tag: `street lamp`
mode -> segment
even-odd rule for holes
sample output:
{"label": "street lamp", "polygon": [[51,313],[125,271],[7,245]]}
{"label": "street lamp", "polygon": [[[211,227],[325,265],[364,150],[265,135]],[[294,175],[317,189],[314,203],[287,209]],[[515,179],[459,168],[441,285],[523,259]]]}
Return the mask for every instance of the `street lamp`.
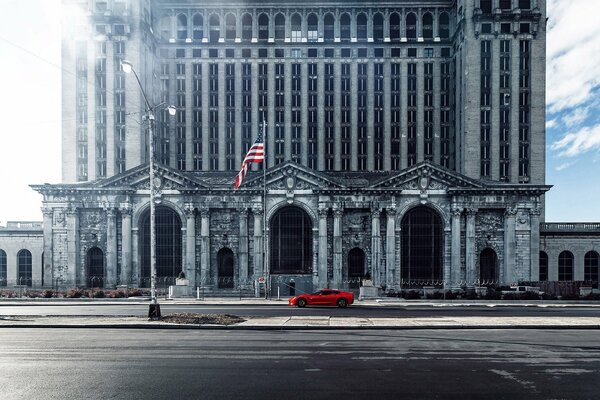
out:
{"label": "street lamp", "polygon": [[[126,60],[121,60],[121,67],[124,73],[133,73],[139,86],[141,92],[145,101],[146,115],[149,125],[148,131],[149,153],[149,169],[150,191],[150,255],[151,295],[151,302],[149,306],[149,310],[148,317],[153,320],[157,320],[161,318],[161,314],[156,293],[156,243],[155,220],[155,201],[154,197],[155,193],[154,162],[154,126],[155,122],[154,107],[150,104],[143,87],[132,63]],[[177,109],[173,106],[167,106],[168,115],[174,116]]]}

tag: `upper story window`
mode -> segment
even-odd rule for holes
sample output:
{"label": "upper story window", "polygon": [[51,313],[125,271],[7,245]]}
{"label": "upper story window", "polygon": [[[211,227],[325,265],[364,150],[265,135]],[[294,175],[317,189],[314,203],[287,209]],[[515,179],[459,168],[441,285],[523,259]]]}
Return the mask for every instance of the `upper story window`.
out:
{"label": "upper story window", "polygon": [[276,15],[275,20],[275,40],[284,40],[285,38],[285,18],[283,14],[280,13]]}
{"label": "upper story window", "polygon": [[195,14],[192,21],[193,21],[193,39],[198,40],[204,39],[203,38],[203,25],[204,23],[203,18],[201,14]]}
{"label": "upper story window", "polygon": [[432,39],[433,37],[433,18],[432,14],[428,12],[423,15],[423,28],[422,26],[423,34],[423,38],[428,39]]}
{"label": "upper story window", "polygon": [[249,14],[245,14],[242,18],[242,40],[245,41],[251,41],[252,37],[252,16]]}
{"label": "upper story window", "polygon": [[226,30],[225,39],[229,41],[232,41],[236,39],[236,19],[234,15],[232,14],[227,14],[226,19]]}
{"label": "upper story window", "polygon": [[296,13],[292,15],[291,22],[291,41],[294,42],[300,42],[302,41],[302,37],[301,18],[299,14]]}
{"label": "upper story window", "polygon": [[392,41],[401,39],[400,38],[400,17],[398,13],[392,13],[390,16],[389,20],[390,28],[390,38]]}
{"label": "upper story window", "polygon": [[316,42],[318,39],[318,19],[317,17],[314,13],[310,13],[307,19],[308,30],[307,35],[308,36],[307,40],[310,42]]}
{"label": "upper story window", "polygon": [[380,13],[376,13],[373,17],[373,39],[376,41],[383,41],[383,17]]}
{"label": "upper story window", "polygon": [[265,14],[261,14],[258,19],[258,39],[261,40],[268,40],[269,34],[269,17]]}
{"label": "upper story window", "polygon": [[406,37],[409,39],[416,39],[417,35],[417,31],[416,27],[417,23],[417,18],[415,14],[413,13],[409,13],[406,17]]}
{"label": "upper story window", "polygon": [[209,20],[210,30],[209,39],[211,43],[215,43],[219,42],[220,36],[220,19],[218,15],[214,14],[212,15],[211,15]]}
{"label": "upper story window", "polygon": [[440,14],[439,19],[439,37],[443,39],[446,39],[450,37],[450,24],[449,17],[448,13],[443,12],[445,13]]}
{"label": "upper story window", "polygon": [[334,19],[333,14],[329,13],[325,15],[324,20],[324,37],[325,41],[333,41],[334,39]]}

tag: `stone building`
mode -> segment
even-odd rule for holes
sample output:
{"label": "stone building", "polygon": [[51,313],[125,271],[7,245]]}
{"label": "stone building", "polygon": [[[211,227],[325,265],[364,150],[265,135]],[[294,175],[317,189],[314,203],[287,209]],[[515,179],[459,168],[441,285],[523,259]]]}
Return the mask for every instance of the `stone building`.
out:
{"label": "stone building", "polygon": [[[285,295],[291,286],[304,291],[330,286],[354,289],[366,274],[385,290],[424,286],[457,287],[544,280],[598,280],[599,225],[588,224],[582,231],[586,244],[570,240],[580,227],[569,229],[544,222],[545,169],[545,65],[546,21],[545,0],[467,0],[272,2],[250,0],[234,2],[147,0],[64,0],[65,9],[79,9],[81,17],[63,31],[63,183],[31,186],[43,195],[43,248],[44,260],[38,284],[59,281],[66,285],[113,287],[117,285],[149,286],[149,194],[147,126],[144,101],[136,79],[121,70],[122,59],[132,63],[156,114],[157,259],[158,283],[168,284],[183,269],[193,285],[220,292],[256,289],[258,279],[265,277]],[[239,190],[233,191],[234,177],[265,119],[266,171],[255,165]],[[177,115],[172,118],[161,108],[168,103],[177,106]],[[572,243],[579,250],[563,254]]]}

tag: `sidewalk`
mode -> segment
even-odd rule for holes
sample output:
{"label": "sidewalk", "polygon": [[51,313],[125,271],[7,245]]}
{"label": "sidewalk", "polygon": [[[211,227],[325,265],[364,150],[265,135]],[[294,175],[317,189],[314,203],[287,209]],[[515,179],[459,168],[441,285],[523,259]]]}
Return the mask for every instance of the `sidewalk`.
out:
{"label": "sidewalk", "polygon": [[[51,305],[65,306],[82,304],[91,305],[148,304],[148,298],[127,299],[1,299],[0,304],[0,328],[92,328],[135,329],[212,329],[281,330],[386,329],[408,330],[413,329],[600,329],[600,302],[575,302],[539,301],[535,302],[487,301],[447,301],[384,299],[364,300],[355,302],[351,307],[399,307],[398,316],[391,318],[368,317],[306,316],[265,317],[252,317],[241,323],[229,326],[176,324],[157,321],[148,321],[145,317],[101,316],[96,317],[82,316],[3,316],[3,306],[18,306]],[[431,317],[403,317],[401,308],[422,307],[536,307],[551,308],[582,307],[598,309],[598,316],[574,317],[555,316],[543,317],[511,317],[475,316],[455,317],[451,316]],[[279,300],[226,298],[208,298],[204,300],[188,299],[160,300],[161,305],[188,305],[267,306],[288,307],[287,298]],[[170,314],[163,307],[163,316]],[[220,312],[216,307],[214,314]],[[335,307],[330,314],[335,314]]]}

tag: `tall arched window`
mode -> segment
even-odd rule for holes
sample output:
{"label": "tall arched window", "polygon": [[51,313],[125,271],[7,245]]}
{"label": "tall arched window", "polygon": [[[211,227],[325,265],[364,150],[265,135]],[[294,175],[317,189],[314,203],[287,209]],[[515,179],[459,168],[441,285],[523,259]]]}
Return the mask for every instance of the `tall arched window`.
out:
{"label": "tall arched window", "polygon": [[294,13],[291,18],[291,41],[294,42],[301,42],[302,40],[302,20],[301,16],[297,13]]}
{"label": "tall arched window", "polygon": [[310,42],[316,42],[318,39],[318,20],[317,16],[313,13],[312,13],[308,15],[307,22],[307,26],[308,30],[307,35],[307,40]]}
{"label": "tall arched window", "polygon": [[193,18],[193,39],[196,40],[203,40],[204,28],[203,24],[204,24],[203,18],[201,14],[195,14]]}
{"label": "tall arched window", "polygon": [[584,261],[584,280],[588,282],[598,282],[599,278],[599,267],[598,269],[599,263],[599,254],[595,251],[590,251],[585,254]]}
{"label": "tall arched window", "polygon": [[232,14],[231,13],[226,15],[226,20],[225,18],[226,26],[226,40],[231,41],[235,40],[236,38],[236,17]]}
{"label": "tall arched window", "polygon": [[334,18],[332,14],[331,13],[327,13],[324,18],[324,40],[327,41],[333,41],[334,39]]}
{"label": "tall arched window", "polygon": [[541,251],[540,250],[539,259],[539,281],[548,281],[548,256],[545,252]]}
{"label": "tall arched window", "polygon": [[177,17],[177,39],[182,40],[183,40],[187,39],[188,35],[187,34],[187,19],[186,15],[180,13]]}
{"label": "tall arched window", "polygon": [[441,218],[433,209],[425,206],[419,206],[409,210],[402,219],[401,227],[402,237],[401,249],[402,253],[401,263],[402,279],[409,285],[418,285],[435,283],[441,280],[443,276],[443,230]]}
{"label": "tall arched window", "polygon": [[423,38],[426,39],[432,39],[433,37],[433,17],[431,13],[428,12],[423,15],[422,23],[423,21]]}
{"label": "tall arched window", "polygon": [[416,39],[417,35],[417,18],[415,14],[411,12],[411,13],[407,14],[406,19],[406,38],[411,39]]}
{"label": "tall arched window", "polygon": [[288,206],[277,211],[270,221],[270,270],[272,274],[310,274],[312,270],[312,223],[305,211],[298,207],[292,206]]}
{"label": "tall arched window", "polygon": [[[155,210],[156,254],[156,274],[159,284],[163,285],[173,284],[176,276],[181,272],[182,266],[182,245],[181,220],[175,211],[165,206],[157,206]],[[150,264],[150,215],[149,210],[140,218],[141,232],[141,249],[142,261],[141,265],[142,275],[142,286],[149,286],[151,265]]]}
{"label": "tall arched window", "polygon": [[373,15],[373,37],[374,41],[378,42],[379,41],[383,41],[383,24],[384,20],[382,14],[378,13],[377,13]]}
{"label": "tall arched window", "polygon": [[280,41],[286,40],[285,39],[285,18],[283,14],[280,13],[275,16],[275,40]]}
{"label": "tall arched window", "polygon": [[223,248],[217,253],[218,283],[218,288],[234,288],[234,256],[232,250],[228,248]]}
{"label": "tall arched window", "polygon": [[367,16],[363,13],[359,13],[357,16],[357,40],[362,41],[368,40],[367,39]]}
{"label": "tall arched window", "polygon": [[400,38],[400,17],[398,13],[392,13],[390,16],[389,20],[390,28],[390,40],[393,41],[398,41]]}
{"label": "tall arched window", "polygon": [[252,39],[252,17],[251,15],[247,13],[243,15],[242,20],[242,40],[246,42],[251,41]]}
{"label": "tall arched window", "polygon": [[496,284],[498,280],[497,259],[497,255],[495,251],[490,248],[485,248],[480,254],[480,272],[479,279],[482,286],[488,286]]}
{"label": "tall arched window", "polygon": [[214,14],[210,16],[209,21],[210,28],[209,39],[210,43],[218,43],[220,38],[220,19],[218,15]]}
{"label": "tall arched window", "polygon": [[439,19],[439,37],[443,39],[446,39],[450,37],[450,22],[448,13],[445,12],[440,14]]}
{"label": "tall arched window", "polygon": [[258,19],[258,39],[262,41],[264,41],[268,40],[269,36],[269,19],[268,15],[264,14],[260,14],[260,15]]}
{"label": "tall arched window", "polygon": [[168,40],[172,37],[171,34],[171,20],[170,16],[165,15],[160,18],[159,26],[161,39],[161,40],[166,41],[170,41]]}
{"label": "tall arched window", "polygon": [[32,255],[30,251],[26,249],[23,249],[18,252],[17,256],[18,272],[17,280],[17,284],[22,285],[32,286]]}
{"label": "tall arched window", "polygon": [[343,41],[350,41],[351,37],[351,21],[350,16],[346,13],[345,13],[341,15],[340,20],[340,39]]}
{"label": "tall arched window", "polygon": [[5,251],[1,249],[0,250],[0,286],[7,286],[7,256]]}
{"label": "tall arched window", "polygon": [[568,251],[564,251],[559,254],[558,265],[559,281],[572,281],[574,274],[574,258],[572,253]]}
{"label": "tall arched window", "polygon": [[102,250],[98,247],[94,247],[88,250],[86,264],[87,262],[87,286],[91,288],[94,287],[104,287],[105,272],[104,265],[104,254]]}

